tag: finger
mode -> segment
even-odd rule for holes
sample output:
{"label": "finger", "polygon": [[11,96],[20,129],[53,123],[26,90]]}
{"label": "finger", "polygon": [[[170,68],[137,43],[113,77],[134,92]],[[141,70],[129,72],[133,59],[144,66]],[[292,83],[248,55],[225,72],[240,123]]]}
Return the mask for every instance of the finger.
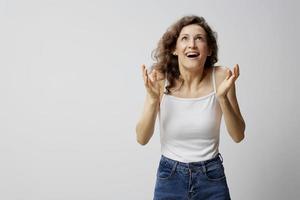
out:
{"label": "finger", "polygon": [[234,68],[234,74],[237,79],[239,75],[239,67],[237,63]]}
{"label": "finger", "polygon": [[236,76],[236,64],[233,69],[233,75]]}
{"label": "finger", "polygon": [[146,84],[145,83],[146,87],[149,87],[149,78],[148,73],[146,68],[145,70]]}
{"label": "finger", "polygon": [[147,85],[147,87],[153,87],[152,80],[149,74],[148,75],[148,70],[146,69]]}
{"label": "finger", "polygon": [[147,68],[146,67],[143,63],[141,67],[142,67],[143,76],[144,74],[145,76],[145,72]]}
{"label": "finger", "polygon": [[146,85],[147,82],[147,69],[146,71],[145,66],[143,66],[143,78]]}
{"label": "finger", "polygon": [[141,66],[142,75],[144,80],[145,80],[145,67],[143,63]]}
{"label": "finger", "polygon": [[156,71],[154,68],[151,73],[151,80],[153,84],[156,80]]}
{"label": "finger", "polygon": [[143,65],[145,64],[141,64],[141,68],[142,72],[145,66]]}
{"label": "finger", "polygon": [[237,76],[241,75],[240,74],[239,65],[237,63]]}
{"label": "finger", "polygon": [[142,73],[144,76],[145,69],[145,65],[143,64],[141,65]]}
{"label": "finger", "polygon": [[157,73],[155,69],[153,71],[153,81],[157,81]]}
{"label": "finger", "polygon": [[151,80],[152,83],[154,80],[153,75],[154,77],[154,72],[152,70],[151,73],[148,75],[150,80]]}
{"label": "finger", "polygon": [[233,83],[234,81],[235,83],[236,77],[235,75],[232,75],[228,80],[230,86],[230,88]]}
{"label": "finger", "polygon": [[227,69],[227,73],[226,80],[227,80],[231,77],[232,73],[230,69]]}

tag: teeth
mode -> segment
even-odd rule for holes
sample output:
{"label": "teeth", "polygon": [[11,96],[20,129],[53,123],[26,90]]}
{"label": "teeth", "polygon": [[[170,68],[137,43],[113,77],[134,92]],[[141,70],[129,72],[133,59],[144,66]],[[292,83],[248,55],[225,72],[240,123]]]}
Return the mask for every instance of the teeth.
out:
{"label": "teeth", "polygon": [[193,55],[197,56],[200,54],[198,53],[187,53],[187,56],[195,56]]}

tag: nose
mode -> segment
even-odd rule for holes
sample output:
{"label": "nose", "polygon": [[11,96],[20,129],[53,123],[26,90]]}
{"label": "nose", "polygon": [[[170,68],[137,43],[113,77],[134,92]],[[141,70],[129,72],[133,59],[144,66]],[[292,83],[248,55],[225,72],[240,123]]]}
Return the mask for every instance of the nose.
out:
{"label": "nose", "polygon": [[191,39],[188,44],[188,47],[195,47],[195,43],[194,39]]}

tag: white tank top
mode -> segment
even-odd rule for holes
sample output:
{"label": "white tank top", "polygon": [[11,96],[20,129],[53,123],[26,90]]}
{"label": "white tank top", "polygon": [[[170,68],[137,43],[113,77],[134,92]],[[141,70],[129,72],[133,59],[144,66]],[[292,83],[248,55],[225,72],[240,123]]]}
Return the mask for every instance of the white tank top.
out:
{"label": "white tank top", "polygon": [[212,80],[214,91],[209,94],[202,97],[194,98],[182,98],[164,94],[160,104],[159,117],[161,152],[163,156],[182,162],[195,162],[207,160],[213,158],[218,154],[220,125],[222,115],[222,111],[219,104],[216,95],[215,72],[215,67],[213,67]]}

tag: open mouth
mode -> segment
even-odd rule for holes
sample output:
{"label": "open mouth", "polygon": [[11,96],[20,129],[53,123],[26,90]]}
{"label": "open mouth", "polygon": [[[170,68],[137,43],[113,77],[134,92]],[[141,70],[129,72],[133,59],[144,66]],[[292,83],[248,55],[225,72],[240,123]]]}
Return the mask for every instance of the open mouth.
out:
{"label": "open mouth", "polygon": [[188,53],[185,55],[189,58],[193,59],[197,58],[200,54],[197,52],[190,52],[192,53]]}

